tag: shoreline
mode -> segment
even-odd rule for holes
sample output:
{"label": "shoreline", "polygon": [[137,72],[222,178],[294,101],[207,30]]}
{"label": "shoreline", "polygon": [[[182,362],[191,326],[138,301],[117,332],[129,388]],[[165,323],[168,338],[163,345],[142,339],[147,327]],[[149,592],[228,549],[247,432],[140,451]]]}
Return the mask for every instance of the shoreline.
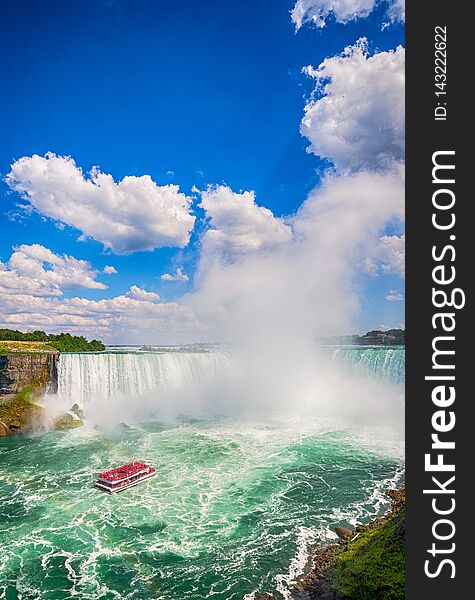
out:
{"label": "shoreline", "polygon": [[[334,527],[339,539],[338,543],[323,545],[314,552],[310,572],[290,590],[290,600],[358,600],[364,598],[395,600],[404,599],[404,590],[402,586],[405,575],[403,571],[393,590],[378,588],[379,584],[389,587],[386,581],[379,582],[377,574],[364,572],[368,561],[372,560],[372,553],[376,558],[390,554],[399,559],[399,550],[404,549],[405,527],[405,483],[398,488],[385,491],[391,500],[391,505],[385,514],[374,519],[365,525],[360,524],[353,530],[341,527]],[[352,589],[357,590],[361,586],[357,579],[363,574],[368,576],[365,585],[366,591],[361,588],[361,596],[358,592],[347,594]],[[271,595],[256,596],[258,600],[274,600]],[[377,569],[376,563],[373,568]]]}

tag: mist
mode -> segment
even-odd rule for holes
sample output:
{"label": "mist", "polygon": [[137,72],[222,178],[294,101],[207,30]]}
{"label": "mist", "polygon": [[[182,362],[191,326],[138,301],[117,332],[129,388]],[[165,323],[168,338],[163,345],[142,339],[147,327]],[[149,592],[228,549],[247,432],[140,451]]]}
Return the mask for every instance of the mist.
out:
{"label": "mist", "polygon": [[[403,424],[402,393],[387,383],[347,377],[338,366],[325,360],[317,346],[318,337],[352,333],[358,312],[366,308],[359,303],[359,285],[366,264],[370,262],[378,267],[378,248],[381,236],[388,226],[401,227],[404,216],[404,181],[402,168],[396,163],[387,173],[364,172],[343,177],[330,173],[304,203],[298,212],[285,220],[293,235],[272,247],[241,253],[232,245],[210,243],[205,233],[198,277],[198,290],[185,301],[212,331],[214,337],[239,348],[241,378],[225,395],[231,406],[259,408],[263,411],[286,410],[302,415],[343,417],[358,422],[389,422],[402,432]],[[221,231],[227,232],[221,221]]]}
{"label": "mist", "polygon": [[[291,235],[280,235],[276,243],[252,244],[253,251],[236,244],[232,226],[226,241],[226,224],[220,223],[225,235],[218,243],[207,235],[214,225],[204,234],[195,291],[181,301],[200,319],[210,339],[218,340],[232,350],[223,353],[218,365],[193,368],[193,377],[177,375],[184,365],[170,365],[171,381],[167,372],[161,374],[163,381],[149,382],[149,389],[141,389],[139,383],[126,390],[115,389],[112,382],[106,395],[100,388],[91,392],[94,397],[84,399],[88,422],[101,425],[138,422],[149,419],[172,420],[183,417],[200,418],[227,416],[264,420],[281,419],[340,419],[355,424],[391,425],[402,436],[404,413],[402,390],[387,382],[348,374],[318,348],[318,337],[353,332],[353,321],[359,310],[358,283],[366,260],[376,261],[379,240],[388,223],[400,224],[403,217],[403,181],[401,170],[396,167],[388,174],[362,173],[342,178],[330,173],[318,189],[311,194],[298,212],[279,224],[289,228]],[[71,395],[56,402],[56,409],[67,410]],[[147,381],[148,372],[128,376]],[[221,191],[215,188],[206,193],[216,195]],[[156,364],[148,369],[160,369]],[[99,372],[96,379],[105,378]]]}

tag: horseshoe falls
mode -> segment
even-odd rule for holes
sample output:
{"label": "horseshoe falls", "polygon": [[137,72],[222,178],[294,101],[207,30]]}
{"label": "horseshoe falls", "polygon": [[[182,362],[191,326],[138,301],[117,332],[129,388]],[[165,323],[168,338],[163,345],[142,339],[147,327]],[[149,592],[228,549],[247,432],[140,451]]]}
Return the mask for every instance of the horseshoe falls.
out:
{"label": "horseshoe falls", "polygon": [[150,393],[177,390],[199,385],[208,380],[229,375],[232,369],[231,357],[228,353],[217,351],[188,352],[172,351],[125,351],[120,350],[104,353],[91,353],[65,354],[60,357],[58,368],[58,398],[65,404],[77,403],[85,407],[93,405],[95,399],[99,398],[107,401],[117,397],[123,397],[129,399],[137,398]]}
{"label": "horseshoe falls", "polygon": [[[95,354],[62,354],[58,370],[58,394],[44,399],[51,410],[62,410],[77,402],[85,409],[86,426],[78,430],[45,432],[31,437],[12,436],[0,439],[0,597],[32,599],[62,598],[149,600],[251,600],[264,591],[281,600],[289,597],[289,588],[305,573],[313,547],[334,539],[333,526],[355,524],[382,513],[388,506],[385,490],[401,481],[404,465],[403,439],[383,424],[360,426],[337,416],[322,415],[318,405],[312,413],[302,413],[291,401],[286,411],[245,413],[226,409],[239,387],[241,372],[233,350],[176,348],[121,348]],[[360,386],[359,402],[366,390],[397,399],[403,396],[404,348],[323,348],[324,360],[349,383]],[[97,472],[134,460],[144,460],[157,468],[158,477],[111,497],[91,487]],[[322,392],[331,396],[333,388],[321,387]],[[194,411],[194,403],[200,403],[200,410]],[[176,408],[171,419],[169,406]]]}

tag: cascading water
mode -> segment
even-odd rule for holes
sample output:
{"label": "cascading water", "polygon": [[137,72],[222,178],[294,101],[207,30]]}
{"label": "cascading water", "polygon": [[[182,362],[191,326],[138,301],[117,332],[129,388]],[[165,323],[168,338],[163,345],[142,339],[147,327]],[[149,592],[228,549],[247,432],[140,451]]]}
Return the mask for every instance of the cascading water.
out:
{"label": "cascading water", "polygon": [[404,385],[405,377],[405,347],[341,347],[332,350],[332,356],[335,361],[343,366],[345,372],[351,375],[356,375],[370,377],[387,380],[397,385]]}
{"label": "cascading water", "polygon": [[198,385],[208,379],[229,374],[232,368],[230,356],[225,352],[182,352],[178,351],[166,352],[126,352],[117,351],[93,354],[89,353],[61,354],[58,367],[58,397],[64,405],[76,402],[85,407],[94,403],[96,399],[106,400],[118,396],[133,398],[155,391],[179,390],[191,385]]}
{"label": "cascading water", "polygon": [[[119,348],[105,353],[85,353],[61,354],[58,366],[58,396],[64,404],[78,403],[83,406],[93,404],[96,399],[106,400],[118,395],[131,398],[157,391],[179,390],[189,386],[196,386],[212,378],[231,376],[236,367],[232,352],[215,350],[194,352],[176,349],[172,351],[160,349],[153,351],[143,351],[131,348],[127,352]],[[331,350],[331,357],[335,362],[343,367],[345,374],[384,379],[398,385],[404,385],[405,361],[405,351],[403,347],[386,348],[362,347],[341,347]]]}

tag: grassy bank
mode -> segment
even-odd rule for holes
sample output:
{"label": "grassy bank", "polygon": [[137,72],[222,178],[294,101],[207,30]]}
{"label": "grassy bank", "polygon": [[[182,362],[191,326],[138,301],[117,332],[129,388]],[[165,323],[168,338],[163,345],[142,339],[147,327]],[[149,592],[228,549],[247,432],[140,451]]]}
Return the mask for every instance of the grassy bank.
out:
{"label": "grassy bank", "polygon": [[331,570],[330,575],[334,589],[338,591],[341,597],[356,600],[391,600],[404,599],[405,593],[405,506],[399,510],[397,514],[376,528],[364,531],[337,556],[335,565]]}
{"label": "grassy bank", "polygon": [[313,570],[297,588],[296,597],[303,592],[308,600],[403,600],[405,596],[405,489],[388,492],[392,500],[391,512],[381,518],[376,519],[367,525],[360,525],[338,544],[322,547],[316,553]]}
{"label": "grassy bank", "polygon": [[0,356],[7,356],[13,353],[27,353],[50,352],[58,352],[48,342],[18,341],[0,341]]}

